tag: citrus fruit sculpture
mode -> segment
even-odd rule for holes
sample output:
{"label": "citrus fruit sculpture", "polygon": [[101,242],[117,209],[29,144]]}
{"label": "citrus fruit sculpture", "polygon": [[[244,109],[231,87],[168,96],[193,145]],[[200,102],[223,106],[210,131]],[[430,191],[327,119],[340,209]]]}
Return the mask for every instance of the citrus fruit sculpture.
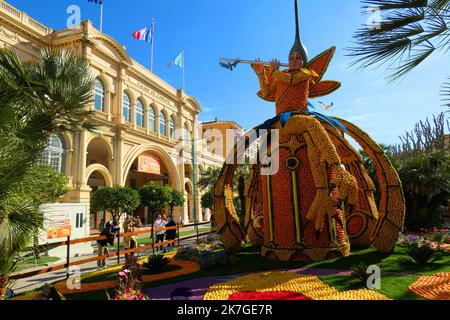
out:
{"label": "citrus fruit sculpture", "polygon": [[[252,65],[260,84],[259,98],[276,103],[276,116],[255,129],[277,130],[279,138],[277,150],[273,150],[269,141],[268,154],[277,152],[278,169],[275,173],[264,175],[262,170],[266,164],[262,161],[250,166],[250,175],[245,190],[245,225],[241,226],[234,204],[233,180],[238,164],[238,143],[234,149],[233,162],[224,165],[215,187],[215,222],[223,244],[228,251],[236,252],[242,249],[247,240],[261,247],[261,253],[264,258],[286,261],[315,261],[350,255],[350,245],[367,246],[371,245],[383,253],[392,252],[404,223],[405,207],[401,183],[397,174],[381,147],[365,132],[346,120],[331,117],[309,110],[310,99],[327,95],[340,88],[340,82],[322,80],[336,49],[330,48],[309,61],[299,35],[297,2],[295,4],[297,29],[295,43],[289,55],[289,70],[279,71],[280,64],[276,59],[268,66],[256,60]],[[358,143],[371,160],[376,171],[380,200],[377,204],[374,196],[375,186],[364,165],[361,155],[346,139],[347,134]]]}

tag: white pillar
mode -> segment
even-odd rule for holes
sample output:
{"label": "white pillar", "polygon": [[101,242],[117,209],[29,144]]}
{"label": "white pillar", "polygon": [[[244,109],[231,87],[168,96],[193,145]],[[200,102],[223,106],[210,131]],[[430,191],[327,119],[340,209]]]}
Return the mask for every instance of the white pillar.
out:
{"label": "white pillar", "polygon": [[209,208],[205,208],[204,211],[204,220],[205,222],[209,222],[211,219],[211,210]]}

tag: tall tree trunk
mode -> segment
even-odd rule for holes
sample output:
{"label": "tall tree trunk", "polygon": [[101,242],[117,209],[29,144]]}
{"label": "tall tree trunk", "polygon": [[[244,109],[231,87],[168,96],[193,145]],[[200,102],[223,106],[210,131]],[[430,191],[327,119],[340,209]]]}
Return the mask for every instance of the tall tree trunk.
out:
{"label": "tall tree trunk", "polygon": [[7,276],[1,275],[0,278],[0,301],[5,300],[7,291],[7,285],[9,281],[9,278]]}

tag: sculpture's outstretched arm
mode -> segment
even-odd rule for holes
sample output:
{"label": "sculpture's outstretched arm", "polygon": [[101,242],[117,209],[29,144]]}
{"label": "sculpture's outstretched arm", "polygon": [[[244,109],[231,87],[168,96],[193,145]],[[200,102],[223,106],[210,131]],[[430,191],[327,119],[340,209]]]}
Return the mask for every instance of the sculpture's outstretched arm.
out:
{"label": "sculpture's outstretched arm", "polygon": [[273,73],[269,67],[263,67],[264,72],[258,73],[258,72],[255,67],[255,64],[253,64],[252,67],[256,74],[257,74],[261,90],[257,95],[263,99],[270,101],[274,101],[274,96],[275,92],[274,83]]}

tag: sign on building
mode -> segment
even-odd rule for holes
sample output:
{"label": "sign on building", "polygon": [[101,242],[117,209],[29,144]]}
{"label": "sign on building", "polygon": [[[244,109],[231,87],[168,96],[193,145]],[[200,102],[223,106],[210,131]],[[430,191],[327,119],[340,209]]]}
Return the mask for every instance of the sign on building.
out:
{"label": "sign on building", "polygon": [[[39,245],[50,244],[67,240],[67,237],[70,236],[72,240],[90,237],[89,214],[89,204],[77,203],[57,203],[55,204],[46,204],[41,206],[40,209],[44,215],[44,221],[43,228],[40,234],[38,243]],[[71,256],[77,256],[87,254],[91,254],[93,251],[92,244],[88,242],[87,243],[83,243],[71,245]],[[65,257],[67,249],[66,246],[62,246],[55,249],[50,250],[48,254],[51,256],[61,257]]]}
{"label": "sign on building", "polygon": [[161,174],[161,168],[160,159],[155,156],[146,154],[148,155],[140,155],[138,158],[138,170],[139,172],[155,174]]}

